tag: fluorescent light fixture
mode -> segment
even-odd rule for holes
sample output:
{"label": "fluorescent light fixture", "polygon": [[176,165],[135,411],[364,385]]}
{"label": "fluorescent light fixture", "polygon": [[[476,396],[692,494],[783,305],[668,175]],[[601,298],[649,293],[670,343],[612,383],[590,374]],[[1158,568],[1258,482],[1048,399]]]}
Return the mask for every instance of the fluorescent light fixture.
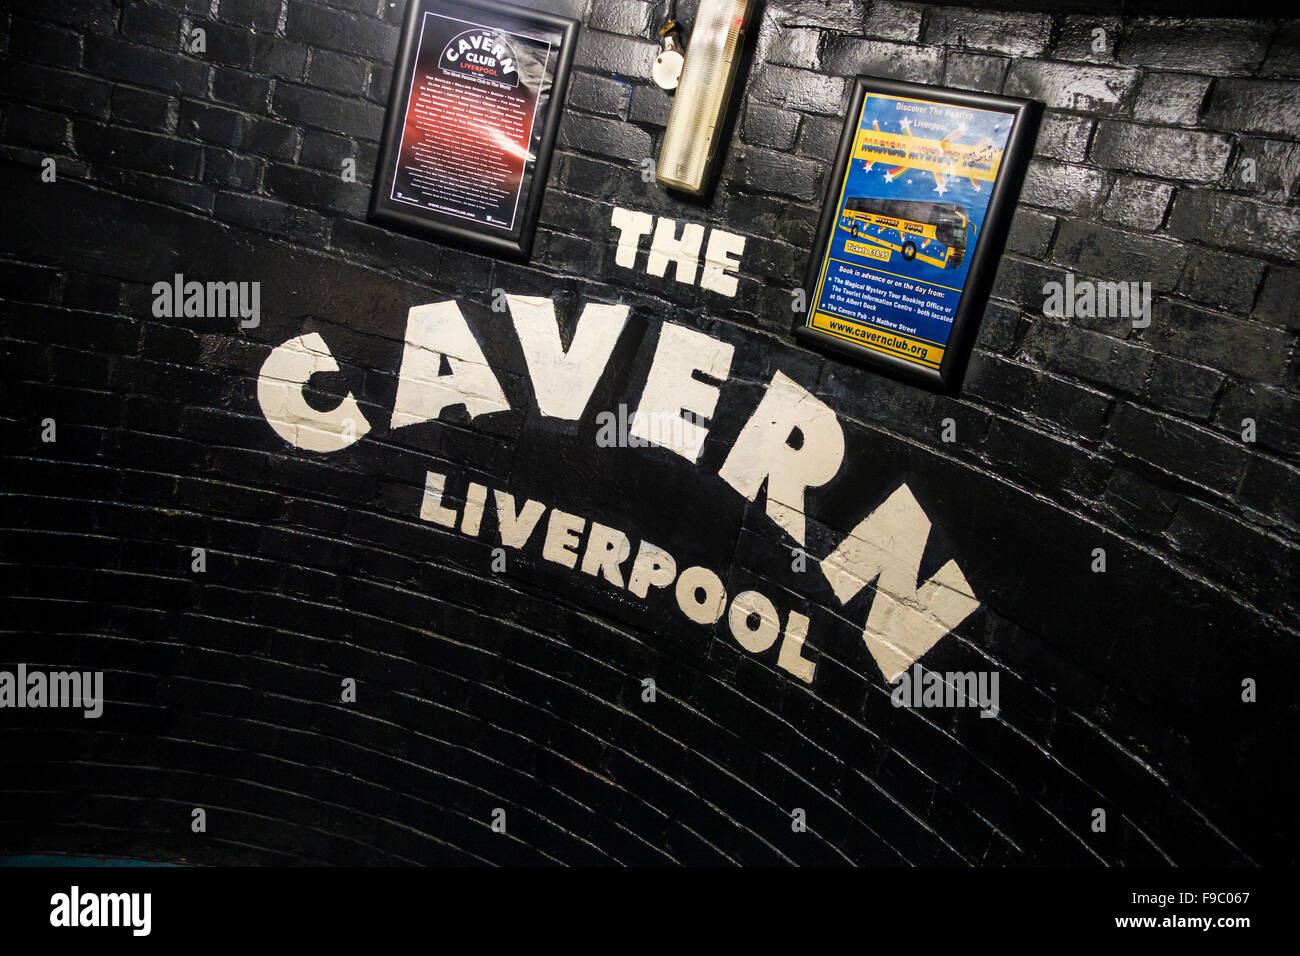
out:
{"label": "fluorescent light fixture", "polygon": [[696,196],[704,192],[720,136],[741,54],[743,39],[753,0],[701,0],[687,48],[685,63],[663,143],[656,172],[659,182]]}

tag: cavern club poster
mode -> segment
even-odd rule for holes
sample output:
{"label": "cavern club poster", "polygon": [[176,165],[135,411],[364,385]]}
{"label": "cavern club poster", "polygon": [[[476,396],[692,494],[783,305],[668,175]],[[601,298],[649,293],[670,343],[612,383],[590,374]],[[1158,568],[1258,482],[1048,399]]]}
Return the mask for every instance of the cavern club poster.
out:
{"label": "cavern club poster", "polygon": [[408,14],[371,207],[372,220],[515,256],[527,254],[558,120],[559,105],[554,91],[564,89],[577,22],[497,2],[416,0]]}
{"label": "cavern club poster", "polygon": [[949,384],[965,356],[950,354],[966,345],[964,333],[981,314],[1030,147],[1035,104],[1030,101],[860,78],[846,125],[807,283],[807,310],[796,322],[796,334],[930,384]]}

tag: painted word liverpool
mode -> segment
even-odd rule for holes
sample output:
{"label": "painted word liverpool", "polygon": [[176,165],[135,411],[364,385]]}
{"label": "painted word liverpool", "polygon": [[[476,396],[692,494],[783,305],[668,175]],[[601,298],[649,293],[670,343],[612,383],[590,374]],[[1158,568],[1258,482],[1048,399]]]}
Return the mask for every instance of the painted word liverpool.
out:
{"label": "painted word liverpool", "polygon": [[[460,510],[445,503],[449,477],[428,472],[420,518],[470,537],[480,537],[485,509],[494,508],[500,547],[518,549],[541,538],[543,559],[595,578],[644,601],[652,588],[671,588],[681,612],[692,621],[711,626],[726,616],[734,638],[749,653],[763,653],[780,642],[777,665],[804,682],[813,681],[815,665],[802,655],[809,619],[791,610],[783,624],[773,602],[751,590],[728,599],[720,576],[705,567],[680,568],[665,544],[641,541],[635,549],[626,534],[597,520],[474,483],[460,482]],[[874,583],[876,588],[862,637],[887,681],[896,678],[980,606],[959,566],[949,559],[925,582],[918,581],[931,523],[906,484],[901,484],[816,564],[842,606]],[[717,476],[751,503],[765,491],[764,512],[802,554],[806,541],[805,494],[834,480],[845,458],[845,434],[833,410],[778,369],[730,448]],[[496,374],[455,300],[410,308],[390,429],[437,420],[448,408],[463,407],[471,421],[512,410]],[[635,411],[625,425],[634,447],[659,446],[698,467],[722,385],[731,373],[733,346],[687,326],[664,321]],[[580,421],[627,325],[629,306],[587,303],[566,349],[552,299],[507,295],[511,318],[542,420],[560,425]],[[272,350],[259,373],[258,398],[266,422],[285,441],[312,452],[334,453],[362,439],[373,428],[351,392],[330,411],[308,404],[303,389],[314,375],[340,371],[321,334],[300,334]]]}

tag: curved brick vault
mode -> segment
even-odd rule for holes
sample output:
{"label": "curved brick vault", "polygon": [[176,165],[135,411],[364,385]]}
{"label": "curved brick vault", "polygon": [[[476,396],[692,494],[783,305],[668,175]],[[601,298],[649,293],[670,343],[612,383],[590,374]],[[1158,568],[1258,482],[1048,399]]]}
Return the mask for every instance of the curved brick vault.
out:
{"label": "curved brick vault", "polygon": [[[681,205],[642,180],[638,164],[663,134],[665,99],[642,81],[644,3],[569,2],[585,28],[532,266],[511,265],[389,233],[362,222],[401,4],[218,3],[215,20],[176,4],[76,1],[5,13],[0,251],[4,398],[2,667],[104,671],[104,715],[0,710],[0,851],[100,853],[212,863],[1218,863],[1294,861],[1291,673],[1298,634],[1295,260],[1300,234],[1291,182],[1240,190],[1235,163],[1252,154],[1274,178],[1297,146],[1296,32],[1288,24],[1105,19],[1112,46],[1090,53],[1088,15],[994,14],[913,4],[769,3],[722,184],[709,205]],[[1049,107],[1011,238],[960,397],[934,395],[794,346],[786,333],[851,72],[1033,95]],[[897,595],[899,574],[841,600],[818,564],[902,487],[922,519],[917,585],[954,562],[978,605],[922,658],[929,670],[999,672],[1001,711],[897,708],[863,628],[876,603]],[[501,522],[490,506],[477,536],[422,515],[430,472],[446,477],[441,506],[462,515],[471,483],[598,523],[716,574],[730,599],[750,591],[770,599],[783,627],[802,615],[810,682],[779,651],[747,652],[724,613],[714,625],[690,620],[670,585],[638,595],[544,554],[545,524],[494,570]],[[843,465],[805,500],[803,569],[790,528],[724,480],[724,462],[779,373],[832,412],[844,437]],[[597,413],[636,403],[666,327],[692,329],[732,350],[698,463],[662,448],[600,448]],[[393,427],[410,308],[455,300],[509,408]],[[627,305],[627,322],[578,422],[543,416],[510,311],[493,310],[494,291],[553,299],[566,346],[587,305]],[[734,298],[615,263],[615,206],[705,223],[747,237]],[[276,433],[258,401],[258,375],[276,346],[315,333],[339,368],[312,378],[304,396],[321,413],[351,394],[371,430],[335,453],[297,449]],[[1043,318],[1040,286],[1070,271],[1153,282],[1157,318],[1143,331]],[[155,317],[151,287],[175,276],[261,282],[262,322]],[[172,49],[171,30],[203,20],[216,41],[203,61]],[[342,183],[331,170],[355,154],[361,183]],[[38,183],[44,156],[58,158],[58,183]],[[1259,681],[1259,703],[1241,703],[1242,679]],[[1245,417],[1259,420],[1258,441],[1240,441]],[[206,809],[207,832],[191,832],[193,808]],[[1093,549],[1106,549],[1107,573],[1092,572]]]}

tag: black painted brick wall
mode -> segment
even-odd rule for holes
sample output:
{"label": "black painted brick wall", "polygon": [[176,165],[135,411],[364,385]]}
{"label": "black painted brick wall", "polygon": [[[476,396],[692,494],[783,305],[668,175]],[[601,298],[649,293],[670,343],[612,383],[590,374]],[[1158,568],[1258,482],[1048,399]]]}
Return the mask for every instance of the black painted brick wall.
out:
{"label": "black painted brick wall", "polygon": [[[105,669],[109,703],[100,721],[29,711],[0,712],[0,850],[103,851],[204,861],[1193,863],[1295,861],[1294,697],[1300,580],[1299,270],[1300,30],[1294,22],[997,11],[863,0],[768,1],[719,189],[709,205],[687,204],[642,181],[640,161],[658,153],[670,100],[646,81],[657,6],[637,0],[563,0],[554,7],[585,21],[532,266],[508,265],[370,227],[364,212],[405,3],[376,0],[46,0],[0,12],[5,590],[0,664]],[[801,276],[854,72],[1034,97],[1048,110],[961,397],[934,396],[793,346],[788,293]],[[521,370],[518,346],[489,305],[492,289],[554,295],[568,323],[586,300],[628,302],[644,335],[633,372],[597,390],[607,407],[633,396],[661,320],[691,324],[738,347],[700,469],[630,449],[588,468],[590,440],[553,434],[534,414],[524,377],[502,375],[516,411],[505,417],[387,432],[407,307],[458,298],[497,368]],[[845,608],[789,568],[789,541],[715,478],[726,449],[778,367],[839,413],[850,445],[840,478],[809,496],[810,554],[821,555],[904,480],[935,523],[924,574],[952,556],[984,605],[925,659],[932,669],[999,669],[1003,715],[897,710],[859,637],[870,594]],[[812,689],[660,603],[641,613],[524,553],[503,576],[487,572],[487,542],[442,533],[415,517],[426,467],[588,513],[721,571],[731,592],[752,584],[811,616]],[[286,447],[260,417],[253,383],[269,348],[307,329],[321,330],[376,431],[346,452],[321,457]],[[608,222],[613,204],[721,226],[749,238],[735,300],[616,267]],[[172,275],[263,282],[263,325],[243,332],[224,320],[153,319],[149,287]],[[1066,273],[1154,284],[1153,323],[1043,317],[1041,285]],[[360,681],[358,704],[337,703],[341,677]],[[489,832],[492,808],[509,810],[509,836]],[[206,54],[183,50],[192,27],[207,30]],[[207,574],[190,573],[190,548],[208,548]],[[1242,678],[1259,681],[1260,703],[1240,703]],[[808,810],[810,833],[791,833],[791,808]],[[208,833],[189,831],[193,806],[208,808]],[[1092,808],[1109,809],[1108,833],[1090,832]],[[1092,547],[1107,548],[1108,573],[1090,573]],[[640,703],[643,676],[662,688],[659,703]],[[57,159],[57,183],[38,182],[43,157]],[[40,442],[42,419],[57,420],[57,443]],[[343,159],[355,158],[359,182],[340,181]],[[1257,420],[1258,441],[1242,442],[1242,419]],[[943,419],[957,422],[958,441],[941,442]]]}

